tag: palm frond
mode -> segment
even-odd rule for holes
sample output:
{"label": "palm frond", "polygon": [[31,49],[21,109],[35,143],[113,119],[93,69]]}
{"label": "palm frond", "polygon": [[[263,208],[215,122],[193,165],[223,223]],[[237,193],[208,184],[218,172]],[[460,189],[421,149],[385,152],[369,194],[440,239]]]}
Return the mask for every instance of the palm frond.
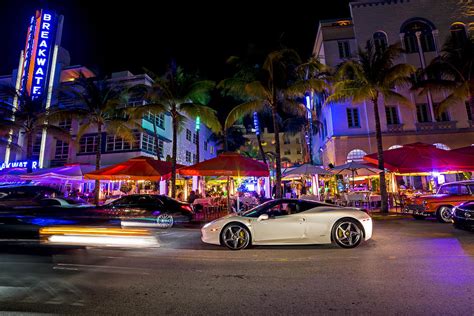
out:
{"label": "palm frond", "polygon": [[106,129],[107,133],[110,134],[115,135],[121,138],[130,143],[132,143],[136,141],[135,135],[133,130],[126,122],[122,122],[117,120],[112,121],[108,122]]}
{"label": "palm frond", "polygon": [[179,111],[185,113],[189,116],[195,119],[199,116],[201,122],[209,128],[215,133],[221,132],[221,125],[217,117],[215,110],[209,107],[200,104],[188,103],[184,103],[179,106]]}
{"label": "palm frond", "polygon": [[319,79],[310,79],[306,80],[301,80],[297,81],[291,85],[285,90],[285,94],[290,97],[303,97],[307,92],[311,91],[318,92],[322,92],[329,88],[329,86],[325,80]]}
{"label": "palm frond", "polygon": [[256,101],[251,101],[243,103],[233,108],[227,116],[224,127],[226,129],[230,128],[236,121],[245,116],[251,115],[254,112],[259,112],[269,106],[267,102],[259,100],[254,100]]}
{"label": "palm frond", "polygon": [[62,141],[63,141],[67,142],[71,140],[71,135],[69,131],[54,125],[48,124],[41,124],[34,127],[33,132],[34,134],[39,133],[44,129],[46,129],[46,130],[49,135],[54,137]]}
{"label": "palm frond", "polygon": [[386,90],[384,91],[383,92],[383,96],[386,102],[395,102],[403,106],[405,106],[411,108],[415,108],[415,106],[412,101],[403,95],[392,90]]}

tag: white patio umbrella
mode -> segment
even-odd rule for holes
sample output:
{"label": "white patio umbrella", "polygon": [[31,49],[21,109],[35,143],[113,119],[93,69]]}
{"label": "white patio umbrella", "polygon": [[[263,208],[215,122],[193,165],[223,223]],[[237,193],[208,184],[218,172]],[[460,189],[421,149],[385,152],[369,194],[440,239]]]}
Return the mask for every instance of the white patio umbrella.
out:
{"label": "white patio umbrella", "polygon": [[319,166],[315,166],[310,164],[304,164],[284,173],[283,176],[296,175],[330,175],[333,173],[331,172],[326,170]]}
{"label": "white patio umbrella", "polygon": [[354,179],[355,175],[362,176],[367,176],[372,175],[379,174],[382,170],[375,167],[374,166],[359,162],[353,161],[352,161],[345,164],[337,166],[335,166],[332,170],[338,171],[337,174],[351,174],[352,176],[352,186],[354,189],[354,185],[355,181]]}

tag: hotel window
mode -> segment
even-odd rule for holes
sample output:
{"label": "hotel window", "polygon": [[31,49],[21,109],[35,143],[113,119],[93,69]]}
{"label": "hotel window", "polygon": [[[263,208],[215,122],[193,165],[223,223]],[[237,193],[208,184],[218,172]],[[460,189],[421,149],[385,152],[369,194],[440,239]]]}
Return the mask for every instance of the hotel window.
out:
{"label": "hotel window", "polygon": [[197,144],[197,133],[194,133],[193,136],[193,143],[196,144]]}
{"label": "hotel window", "polygon": [[417,118],[418,122],[422,123],[425,122],[431,122],[429,114],[428,105],[426,104],[417,104],[416,106],[417,114]]}
{"label": "hotel window", "polygon": [[71,123],[72,123],[71,119],[67,119],[63,120],[59,122],[58,123],[58,127],[59,127],[67,131],[70,131],[71,127]]}
{"label": "hotel window", "polygon": [[359,112],[357,108],[348,108],[346,109],[347,115],[348,128],[360,128]]}
{"label": "hotel window", "polygon": [[164,156],[164,142],[162,140],[158,140],[158,149],[159,157],[163,158]]}
{"label": "hotel window", "polygon": [[141,149],[146,152],[153,154],[157,153],[156,152],[155,145],[155,137],[147,134],[145,133],[142,134],[141,145]]}
{"label": "hotel window", "polygon": [[284,144],[291,144],[290,139],[286,137],[284,139]]}
{"label": "hotel window", "polygon": [[341,59],[350,57],[350,48],[349,41],[338,41],[339,56]]}
{"label": "hotel window", "polygon": [[161,113],[156,116],[156,124],[159,128],[164,129],[165,115],[166,114]]}
{"label": "hotel window", "polygon": [[55,154],[54,159],[67,159],[68,157],[69,148],[69,144],[68,142],[64,142],[60,140],[57,140],[56,143]]}
{"label": "hotel window", "polygon": [[197,159],[197,155],[195,154],[193,154],[193,163],[196,163],[194,164],[198,163]]}
{"label": "hotel window", "polygon": [[190,162],[192,162],[191,159],[191,153],[190,151],[186,151],[186,162],[192,163]]}
{"label": "hotel window", "polygon": [[373,41],[376,52],[381,53],[386,49],[388,45],[386,44],[388,43],[387,36],[384,32],[380,31],[373,33]]}
{"label": "hotel window", "polygon": [[387,125],[401,124],[400,123],[398,115],[398,110],[396,106],[386,106],[385,108],[387,123]]}
{"label": "hotel window", "polygon": [[419,51],[419,50],[416,32],[420,32],[420,39],[421,47],[423,52],[430,52],[435,51],[435,44],[433,34],[433,28],[428,21],[419,20],[415,20],[410,22],[403,25],[401,29],[401,33],[404,33],[404,47],[406,53],[415,53]]}
{"label": "hotel window", "polygon": [[450,120],[449,113],[446,111],[444,111],[440,113],[437,113],[436,117],[436,121],[441,122],[449,122]]}
{"label": "hotel window", "polygon": [[302,150],[301,149],[297,149],[297,153],[298,155],[302,154]]}
{"label": "hotel window", "polygon": [[298,136],[295,140],[296,144],[300,144],[301,142],[300,138]]}
{"label": "hotel window", "polygon": [[191,141],[192,134],[190,130],[188,129],[186,129],[186,139],[189,141]]}
{"label": "hotel window", "polygon": [[79,153],[95,153],[97,150],[97,135],[95,136],[83,136],[80,140],[80,148]]}
{"label": "hotel window", "polygon": [[38,133],[34,139],[32,151],[33,156],[39,156],[40,152],[42,136],[42,133]]}
{"label": "hotel window", "polygon": [[288,149],[284,151],[284,155],[291,155],[291,150]]}
{"label": "hotel window", "polygon": [[462,45],[466,42],[467,38],[466,28],[464,24],[459,22],[452,24],[450,31],[452,43],[453,43],[455,47],[462,47]]}
{"label": "hotel window", "polygon": [[467,103],[466,101],[465,106],[466,104],[466,108],[468,120],[472,121],[473,119],[473,111],[468,101]]}
{"label": "hotel window", "polygon": [[210,154],[214,154],[214,146],[211,145],[210,148]]}
{"label": "hotel window", "polygon": [[206,141],[204,141],[204,150],[207,151],[208,147],[208,142]]}
{"label": "hotel window", "polygon": [[364,151],[360,149],[355,149],[351,151],[350,151],[347,156],[347,162],[356,161],[362,161],[364,156],[368,154]]}

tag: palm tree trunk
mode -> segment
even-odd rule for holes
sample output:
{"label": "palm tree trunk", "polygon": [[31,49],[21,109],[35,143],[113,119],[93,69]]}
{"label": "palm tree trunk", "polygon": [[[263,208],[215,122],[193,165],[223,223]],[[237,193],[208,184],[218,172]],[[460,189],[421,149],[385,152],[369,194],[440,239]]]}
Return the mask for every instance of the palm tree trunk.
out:
{"label": "palm tree trunk", "polygon": [[176,106],[177,105],[173,104],[171,112],[172,116],[172,141],[173,139],[172,148],[172,163],[171,184],[171,194],[172,198],[176,198],[176,174],[177,152],[177,138],[178,128],[177,113]]}
{"label": "palm tree trunk", "polygon": [[279,130],[277,118],[277,110],[276,105],[272,105],[272,116],[274,132],[275,148],[276,167],[275,170],[276,175],[275,188],[275,198],[280,198],[282,197],[281,186],[281,160],[279,132]]}
{"label": "palm tree trunk", "polygon": [[227,132],[228,131],[224,128],[223,127],[223,132],[224,148],[224,152],[227,152],[228,150]]}
{"label": "palm tree trunk", "polygon": [[160,160],[159,144],[158,134],[157,131],[156,123],[156,119],[154,119],[153,124],[154,133],[155,141],[155,152],[157,160]]}
{"label": "palm tree trunk", "polygon": [[264,163],[266,164],[267,163],[265,153],[262,145],[261,136],[260,134],[256,134],[257,139],[259,148],[260,154]]}
{"label": "palm tree trunk", "polygon": [[381,128],[379,112],[378,103],[378,95],[372,100],[374,107],[375,122],[376,132],[377,152],[378,160],[378,168],[382,170],[379,175],[380,177],[380,182],[381,204],[381,213],[388,213],[388,197],[386,184],[385,177],[384,165],[383,152],[383,148]]}
{"label": "palm tree trunk", "polygon": [[[469,96],[468,103],[469,101],[469,106],[471,113],[471,115],[474,116],[474,88],[474,84],[470,82]],[[474,121],[474,117],[472,119],[472,121]]]}
{"label": "palm tree trunk", "polygon": [[[97,137],[96,160],[96,170],[99,170],[101,165],[101,144],[102,128],[102,124],[98,122],[97,129],[98,134]],[[95,205],[99,205],[100,189],[100,180],[95,180],[94,201]]]}
{"label": "palm tree trunk", "polygon": [[33,133],[29,132],[27,136],[27,159],[27,173],[32,173],[33,161],[32,163],[33,149]]}

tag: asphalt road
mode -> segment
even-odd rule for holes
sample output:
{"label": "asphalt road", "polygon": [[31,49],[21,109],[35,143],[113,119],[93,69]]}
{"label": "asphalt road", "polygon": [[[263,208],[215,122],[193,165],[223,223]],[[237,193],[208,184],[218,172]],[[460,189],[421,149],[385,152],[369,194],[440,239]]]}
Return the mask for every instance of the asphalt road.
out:
{"label": "asphalt road", "polygon": [[347,314],[405,314],[474,315],[474,233],[456,230],[450,224],[391,217],[375,220],[373,239],[354,249],[341,249],[334,246],[260,247],[235,252],[216,246],[201,244],[199,229],[167,229],[156,232],[162,247],[153,249],[86,249],[51,252],[38,250],[33,254],[19,247],[0,254],[0,314],[15,315],[26,312],[35,313],[99,315],[103,314],[144,315],[171,314],[175,315],[244,314],[286,315]]}

